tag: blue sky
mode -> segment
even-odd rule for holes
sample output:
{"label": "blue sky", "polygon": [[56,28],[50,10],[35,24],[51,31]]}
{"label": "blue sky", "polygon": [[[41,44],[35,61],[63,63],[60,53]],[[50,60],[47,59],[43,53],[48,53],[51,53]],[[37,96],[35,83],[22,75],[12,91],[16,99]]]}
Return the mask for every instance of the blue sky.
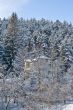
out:
{"label": "blue sky", "polygon": [[53,20],[60,19],[58,20],[63,21],[65,20],[69,22],[71,21],[73,24],[73,0],[0,0],[0,16],[1,18],[6,17],[6,18],[10,16],[13,11],[16,12],[19,17],[22,17],[26,19],[29,18],[27,19],[34,18],[39,19],[43,18]]}

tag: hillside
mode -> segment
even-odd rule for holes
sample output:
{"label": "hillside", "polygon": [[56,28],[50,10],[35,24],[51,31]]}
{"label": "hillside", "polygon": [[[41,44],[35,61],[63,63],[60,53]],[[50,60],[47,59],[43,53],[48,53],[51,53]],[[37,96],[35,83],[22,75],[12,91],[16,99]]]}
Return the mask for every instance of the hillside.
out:
{"label": "hillside", "polygon": [[[62,22],[58,20],[55,21],[55,22],[43,19],[39,20],[33,19],[28,20],[24,20],[23,18],[20,19],[16,18],[16,14],[11,17],[13,18],[0,20],[0,75],[1,81],[0,90],[0,94],[4,89],[5,93],[0,95],[1,98],[5,98],[12,97],[9,101],[17,96],[17,101],[19,104],[19,106],[23,105],[24,106],[30,105],[33,109],[38,110],[45,110],[45,108],[38,108],[40,107],[47,106],[46,104],[52,105],[55,104],[64,104],[69,103],[73,101],[73,51],[73,27],[71,23],[67,23],[66,21]],[[37,60],[38,69],[35,73],[34,71],[36,66],[32,66],[34,67],[32,71],[27,72],[26,70],[25,72],[25,63],[28,59],[33,65],[34,60]],[[9,104],[8,99],[7,98],[5,102]],[[7,78],[10,81],[12,82],[7,82]],[[22,103],[20,99],[20,97],[22,99]],[[9,92],[7,94],[7,91],[11,91]],[[12,20],[16,20],[15,22]],[[2,82],[2,78],[4,82]],[[43,62],[47,61],[46,62],[46,63]],[[44,66],[41,65],[44,64]],[[6,96],[3,95],[6,94]]]}

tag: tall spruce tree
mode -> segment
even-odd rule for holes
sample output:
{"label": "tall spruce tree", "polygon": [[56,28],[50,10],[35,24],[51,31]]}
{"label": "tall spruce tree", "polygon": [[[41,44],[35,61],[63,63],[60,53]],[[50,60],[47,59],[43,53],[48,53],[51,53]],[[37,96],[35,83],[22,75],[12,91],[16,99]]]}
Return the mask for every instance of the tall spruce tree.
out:
{"label": "tall spruce tree", "polygon": [[7,73],[12,72],[14,68],[13,64],[17,51],[17,40],[18,32],[17,23],[18,19],[16,13],[13,13],[10,19],[9,20],[8,27],[7,28],[7,32],[5,40],[4,49],[3,61],[4,63],[3,62],[4,65],[5,74],[4,72],[5,76]]}
{"label": "tall spruce tree", "polygon": [[67,51],[65,46],[63,46],[62,45],[60,54],[61,60],[61,68],[63,72],[67,72],[67,71],[70,67],[69,58],[67,54],[68,53],[68,49]]}

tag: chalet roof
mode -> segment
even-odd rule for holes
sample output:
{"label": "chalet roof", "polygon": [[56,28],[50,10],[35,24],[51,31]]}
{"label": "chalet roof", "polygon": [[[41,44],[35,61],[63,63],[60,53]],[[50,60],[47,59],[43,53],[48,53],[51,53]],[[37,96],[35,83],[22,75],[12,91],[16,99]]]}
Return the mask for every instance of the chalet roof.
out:
{"label": "chalet roof", "polygon": [[37,58],[34,58],[33,61],[37,61]]}
{"label": "chalet roof", "polygon": [[25,62],[32,62],[32,60],[30,59],[26,59]]}
{"label": "chalet roof", "polygon": [[47,59],[49,58],[44,55],[40,55],[42,56],[36,57],[39,58],[43,59]]}
{"label": "chalet roof", "polygon": [[30,62],[37,61],[39,59],[43,59],[48,60],[48,57],[44,56],[46,55],[42,55],[33,59],[29,58],[24,60],[26,62]]}

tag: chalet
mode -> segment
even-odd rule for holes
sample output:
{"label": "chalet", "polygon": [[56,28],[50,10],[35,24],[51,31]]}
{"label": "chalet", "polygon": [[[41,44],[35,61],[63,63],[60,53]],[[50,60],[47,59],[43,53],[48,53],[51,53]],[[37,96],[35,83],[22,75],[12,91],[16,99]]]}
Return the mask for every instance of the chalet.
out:
{"label": "chalet", "polygon": [[24,69],[24,73],[32,73],[30,72],[35,73],[41,73],[39,74],[43,75],[44,78],[45,74],[46,76],[49,70],[49,59],[45,56],[40,56],[34,59],[27,59],[23,62],[25,62]]}

